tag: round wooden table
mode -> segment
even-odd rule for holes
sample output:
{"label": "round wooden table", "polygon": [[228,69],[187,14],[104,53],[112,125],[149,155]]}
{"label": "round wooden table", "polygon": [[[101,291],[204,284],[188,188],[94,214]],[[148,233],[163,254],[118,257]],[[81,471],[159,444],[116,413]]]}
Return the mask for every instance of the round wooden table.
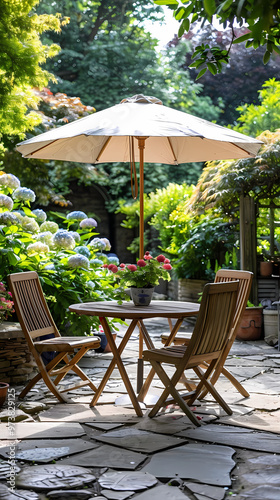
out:
{"label": "round wooden table", "polygon": [[[139,403],[143,397],[143,393],[140,392],[137,398],[123,364],[121,357],[123,351],[132,333],[138,325],[146,345],[148,349],[153,349],[154,345],[144,323],[145,319],[162,317],[170,320],[175,318],[176,321],[165,344],[166,346],[171,344],[182,323],[185,318],[197,315],[199,308],[199,304],[187,302],[171,301],[152,301],[149,306],[136,306],[131,302],[126,302],[120,305],[115,301],[104,301],[100,302],[93,302],[74,304],[69,307],[69,310],[80,315],[98,316],[102,325],[113,355],[113,358],[89,406],[94,406],[97,402],[105,386],[113,371],[116,364],[117,366],[133,406],[138,416],[143,416]],[[130,319],[131,321],[119,346],[117,348],[106,318]],[[154,375],[150,372],[145,383],[146,389],[150,384]],[[139,352],[139,358],[143,354]]]}

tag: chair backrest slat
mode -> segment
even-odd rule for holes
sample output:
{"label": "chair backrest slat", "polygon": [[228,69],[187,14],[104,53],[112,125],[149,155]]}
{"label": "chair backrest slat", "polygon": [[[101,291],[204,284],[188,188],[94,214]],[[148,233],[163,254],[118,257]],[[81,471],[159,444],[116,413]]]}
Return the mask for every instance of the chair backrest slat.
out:
{"label": "chair backrest slat", "polygon": [[241,320],[242,315],[246,307],[249,297],[251,289],[253,277],[253,273],[248,271],[225,269],[221,269],[217,271],[215,278],[215,283],[222,282],[239,281],[239,287],[237,297],[236,309],[234,315],[233,325],[232,329],[232,333],[235,337],[236,332]]}
{"label": "chair backrest slat", "polygon": [[43,336],[52,333],[56,336],[60,336],[50,312],[44,296],[38,276],[36,272],[23,272],[21,273],[16,273],[8,276],[9,287],[12,294],[18,319],[25,334],[31,341],[35,338]]}
{"label": "chair backrest slat", "polygon": [[197,320],[189,345],[189,350],[191,356],[198,355],[203,355],[221,351],[224,347],[229,337],[232,326],[237,297],[239,281],[211,284],[205,285],[203,293],[201,305]]}

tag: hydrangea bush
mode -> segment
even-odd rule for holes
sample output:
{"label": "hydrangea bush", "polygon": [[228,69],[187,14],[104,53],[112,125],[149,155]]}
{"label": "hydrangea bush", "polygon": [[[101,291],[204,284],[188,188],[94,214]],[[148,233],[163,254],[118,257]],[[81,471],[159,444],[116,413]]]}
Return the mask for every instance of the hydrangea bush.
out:
{"label": "hydrangea bush", "polygon": [[47,220],[47,214],[42,210],[37,208],[32,211],[32,204],[35,200],[35,195],[33,191],[20,185],[20,181],[14,176],[0,171],[0,294],[0,320],[6,319],[8,313],[13,311],[11,301],[6,297],[7,275],[11,273],[34,270],[38,273],[50,310],[61,333],[80,335],[89,334],[93,328],[97,328],[99,323],[98,318],[77,315],[68,311],[69,305],[83,301],[90,301],[109,300],[114,298],[114,284],[101,265],[111,262],[103,252],[110,249],[110,241],[105,238],[99,238],[96,230],[97,222],[82,211],[74,211],[65,216],[61,214],[55,214],[59,220],[60,224]]}

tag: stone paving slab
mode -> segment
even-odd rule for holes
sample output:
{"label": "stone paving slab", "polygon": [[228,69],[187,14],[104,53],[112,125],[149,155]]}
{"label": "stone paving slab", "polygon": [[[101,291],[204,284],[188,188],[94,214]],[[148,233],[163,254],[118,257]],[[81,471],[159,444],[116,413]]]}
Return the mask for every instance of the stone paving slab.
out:
{"label": "stone paving slab", "polygon": [[179,437],[183,437],[211,443],[216,443],[253,450],[263,451],[271,453],[276,453],[280,454],[280,436],[274,434],[269,432],[262,432],[250,429],[225,425],[210,424],[205,426],[191,430],[184,430],[177,434]]}
{"label": "stone paving slab", "polygon": [[273,433],[280,434],[280,409],[269,414],[264,415],[263,412],[256,412],[252,415],[243,415],[242,417],[234,415],[232,416],[225,416],[220,418],[219,422],[224,423],[228,425],[239,426],[257,430],[265,431]]}
{"label": "stone paving slab", "polygon": [[259,375],[253,379],[247,381],[243,384],[246,389],[249,393],[270,394],[280,394],[280,390],[279,377],[275,377],[274,373],[265,373],[260,375]]}
{"label": "stone paving slab", "polygon": [[149,454],[156,452],[160,450],[166,449],[184,444],[186,440],[167,435],[157,434],[137,429],[134,426],[130,428],[121,428],[120,430],[110,431],[100,435],[95,438],[99,441],[123,448],[125,448]]}
{"label": "stone paving slab", "polygon": [[101,445],[98,442],[98,448],[78,454],[72,457],[60,461],[59,463],[67,465],[76,465],[86,467],[109,467],[115,469],[134,470],[147,459],[147,455],[135,452],[131,450],[121,449],[114,446],[106,445]]}
{"label": "stone paving slab", "polygon": [[15,423],[15,434],[11,436],[10,430],[7,424],[0,424],[0,433],[1,439],[5,440],[18,439],[43,439],[47,438],[58,439],[80,437],[86,434],[85,432],[80,424],[76,423],[52,422],[43,422],[41,423],[37,422]]}
{"label": "stone paving slab", "polygon": [[260,486],[247,491],[240,494],[240,498],[244,499],[257,500],[279,500],[280,496],[280,488],[268,485],[264,485],[266,486]]}
{"label": "stone paving slab", "polygon": [[155,454],[150,461],[142,470],[150,473],[160,479],[169,479],[177,475],[180,479],[196,480],[202,483],[206,483],[210,485],[221,486],[227,486],[231,485],[230,473],[236,463],[231,459],[235,451],[232,447],[225,446],[192,443],[183,445],[178,448],[169,450]]}
{"label": "stone paving slab", "polygon": [[166,485],[160,485],[162,486],[157,486],[154,488],[148,491],[139,494],[134,497],[135,499],[140,500],[151,500],[151,498],[163,500],[187,500],[187,499],[191,500],[191,497],[183,493],[179,488]]}
{"label": "stone paving slab", "polygon": [[91,408],[85,404],[57,404],[53,409],[42,412],[39,416],[40,422],[53,422],[57,421],[70,422],[77,422],[84,423],[92,421],[99,421],[104,417],[106,421],[113,422],[117,421],[121,422],[129,420],[135,421],[139,418],[135,413],[134,409],[126,409],[109,404],[92,407]]}
{"label": "stone paving slab", "polygon": [[[43,463],[49,463],[62,457],[78,453],[83,451],[92,449],[98,447],[99,445],[93,442],[88,441],[77,438],[75,439],[64,439],[56,440],[44,439],[23,441],[17,444],[15,452],[15,458],[19,460]],[[5,458],[9,458],[10,454],[10,446],[0,448],[0,455]]]}
{"label": "stone paving slab", "polygon": [[260,410],[264,410],[268,412],[280,409],[280,400],[279,396],[273,395],[262,395],[261,397],[257,394],[252,394],[251,393],[250,398],[243,399],[239,401],[239,404],[242,405],[249,406],[254,409]]}

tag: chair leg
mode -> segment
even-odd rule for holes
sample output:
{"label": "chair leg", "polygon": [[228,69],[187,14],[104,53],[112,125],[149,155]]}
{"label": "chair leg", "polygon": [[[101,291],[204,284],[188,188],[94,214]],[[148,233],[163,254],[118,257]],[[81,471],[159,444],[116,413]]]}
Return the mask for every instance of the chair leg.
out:
{"label": "chair leg", "polygon": [[48,373],[50,371],[62,360],[65,355],[65,353],[59,353],[53,360],[49,362],[47,366],[45,366],[40,355],[35,353],[33,353],[37,366],[39,370],[39,373],[32,378],[28,383],[19,396],[19,399],[23,399],[37,382],[38,382],[43,378],[44,382],[45,380],[41,372],[41,366],[43,366],[45,371]]}
{"label": "chair leg", "polygon": [[[208,370],[205,372],[202,371],[200,367],[194,368],[195,373],[200,377],[201,381],[198,385],[198,391],[200,391],[200,387],[202,383],[207,388],[207,392],[210,392],[214,398],[217,403],[221,406],[228,415],[232,415],[232,410],[214,387],[210,381],[210,379],[209,381],[210,375],[206,373],[211,371],[211,363]],[[190,403],[191,405],[196,396],[195,396],[191,398]]]}
{"label": "chair leg", "polygon": [[85,381],[87,380],[88,382],[88,384],[93,391],[96,392],[97,390],[96,386],[93,383],[81,369],[76,365],[72,368],[72,371],[78,375],[81,379]]}
{"label": "chair leg", "polygon": [[169,378],[159,362],[154,361],[150,361],[153,367],[162,381],[166,388],[163,392],[161,396],[158,401],[148,415],[150,417],[155,416],[159,409],[163,405],[167,398],[169,394],[171,394],[185,414],[186,414],[193,424],[199,427],[200,423],[195,416],[178,392],[175,387],[176,384],[181,374],[178,374],[178,370],[176,371],[171,380]]}
{"label": "chair leg", "polygon": [[[69,399],[61,394],[54,383],[51,379],[47,370],[41,358],[42,357],[38,355],[39,359],[37,362],[39,368],[42,375],[42,377],[45,383],[48,388],[53,394],[61,403],[65,403],[69,402]],[[61,353],[64,355],[60,358],[62,359],[65,355],[65,353]]]}

